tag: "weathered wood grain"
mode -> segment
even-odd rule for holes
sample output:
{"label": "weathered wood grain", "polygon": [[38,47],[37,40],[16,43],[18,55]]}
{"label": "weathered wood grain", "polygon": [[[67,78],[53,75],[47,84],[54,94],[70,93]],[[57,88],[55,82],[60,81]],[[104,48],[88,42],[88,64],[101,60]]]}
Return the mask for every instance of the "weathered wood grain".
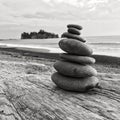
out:
{"label": "weathered wood grain", "polygon": [[120,74],[115,74],[99,73],[98,75],[99,81],[100,79],[101,88],[97,88],[86,93],[67,92],[56,87],[54,83],[52,82],[50,77],[54,70],[50,65],[45,65],[41,63],[31,62],[16,62],[11,60],[11,61],[0,60],[0,120],[120,120]]}

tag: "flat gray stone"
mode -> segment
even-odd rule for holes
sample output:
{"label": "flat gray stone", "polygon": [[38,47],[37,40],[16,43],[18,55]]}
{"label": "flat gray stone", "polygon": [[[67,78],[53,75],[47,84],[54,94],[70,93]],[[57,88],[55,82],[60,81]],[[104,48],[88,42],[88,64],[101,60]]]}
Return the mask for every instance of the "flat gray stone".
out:
{"label": "flat gray stone", "polygon": [[78,29],[78,30],[82,30],[84,28],[82,26],[75,24],[68,24],[67,27],[70,28],[72,27]]}
{"label": "flat gray stone", "polygon": [[98,81],[97,77],[92,76],[94,77],[79,78],[77,78],[67,77],[62,75],[57,72],[55,73],[51,76],[52,81],[59,87],[65,90],[74,91],[80,92],[84,92],[88,90],[98,86],[99,82],[99,79]]}
{"label": "flat gray stone", "polygon": [[82,42],[86,42],[86,40],[85,40],[78,35],[73,34],[66,32],[64,32],[61,37],[63,37],[73,39],[78,40]]}
{"label": "flat gray stone", "polygon": [[84,56],[88,56],[92,55],[93,51],[90,47],[82,42],[72,39],[63,39],[59,41],[59,47],[64,51],[70,54],[72,54]]}
{"label": "flat gray stone", "polygon": [[60,58],[64,59],[62,60],[67,60],[68,61],[77,63],[82,64],[94,64],[96,60],[94,58],[85,56],[80,56],[74,55],[63,53],[61,55],[60,53]]}
{"label": "flat gray stone", "polygon": [[94,68],[89,65],[83,65],[69,62],[65,61],[57,61],[54,65],[54,67],[57,71],[63,75],[67,76],[76,77],[84,77],[97,76],[97,72]]}
{"label": "flat gray stone", "polygon": [[80,31],[78,29],[71,27],[72,28],[68,28],[68,33],[75,34],[76,35],[80,35]]}

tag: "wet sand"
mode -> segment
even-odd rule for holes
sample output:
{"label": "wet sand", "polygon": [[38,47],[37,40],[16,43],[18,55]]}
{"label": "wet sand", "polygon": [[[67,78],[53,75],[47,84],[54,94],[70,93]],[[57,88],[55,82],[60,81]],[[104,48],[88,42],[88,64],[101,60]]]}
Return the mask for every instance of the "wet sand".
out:
{"label": "wet sand", "polygon": [[[59,56],[59,54],[55,53],[42,53],[41,51],[41,53],[34,51],[32,51],[32,49],[28,51],[29,50],[21,50],[14,48],[0,48],[0,60],[7,60],[8,62],[12,60],[12,61],[23,62],[21,61],[26,62],[27,62],[31,61],[29,62],[43,63],[49,65],[47,66],[52,66],[56,60],[60,59]],[[99,55],[93,55],[92,58],[93,56],[96,60],[96,64],[95,64],[92,66],[96,68],[98,72],[105,73],[103,72],[108,73],[113,73],[120,74],[120,59],[119,57],[115,57]],[[52,67],[51,69],[53,69]]]}

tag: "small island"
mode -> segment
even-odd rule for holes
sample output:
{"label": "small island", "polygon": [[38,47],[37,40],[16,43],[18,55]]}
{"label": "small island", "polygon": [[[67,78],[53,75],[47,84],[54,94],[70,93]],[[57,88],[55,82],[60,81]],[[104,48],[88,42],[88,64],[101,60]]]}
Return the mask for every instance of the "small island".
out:
{"label": "small island", "polygon": [[54,33],[48,32],[45,31],[41,29],[39,32],[29,32],[31,33],[23,32],[21,35],[21,39],[41,39],[54,38],[59,38],[59,35]]}

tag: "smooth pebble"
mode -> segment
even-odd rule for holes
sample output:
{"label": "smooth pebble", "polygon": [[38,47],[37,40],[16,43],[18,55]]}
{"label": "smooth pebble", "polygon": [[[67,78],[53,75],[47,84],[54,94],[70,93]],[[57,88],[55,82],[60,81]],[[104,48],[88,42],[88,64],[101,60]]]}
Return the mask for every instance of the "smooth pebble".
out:
{"label": "smooth pebble", "polygon": [[96,60],[92,57],[82,56],[73,55],[65,53],[61,53],[60,56],[60,58],[64,59],[62,60],[67,60],[68,61],[77,63],[82,64],[94,64]]}
{"label": "smooth pebble", "polygon": [[74,91],[80,92],[84,92],[88,91],[88,90],[98,86],[99,82],[99,79],[98,81],[97,77],[92,76],[92,77],[81,78],[77,78],[67,77],[62,75],[57,72],[55,73],[51,76],[52,81],[59,87],[65,90]]}
{"label": "smooth pebble", "polygon": [[86,42],[86,40],[85,40],[78,35],[73,34],[66,32],[64,32],[61,37],[69,38],[74,40],[78,40],[82,42]]}
{"label": "smooth pebble", "polygon": [[70,54],[72,54],[84,56],[88,56],[92,55],[93,51],[91,48],[82,42],[71,39],[63,39],[59,41],[59,47],[64,51]]}
{"label": "smooth pebble", "polygon": [[66,61],[57,61],[54,65],[54,67],[57,71],[63,75],[67,76],[76,77],[84,77],[97,76],[97,72],[94,68],[89,65],[82,65],[74,63],[73,63]]}
{"label": "smooth pebble", "polygon": [[78,29],[78,30],[82,30],[83,29],[82,26],[74,24],[68,24],[67,27],[70,28],[72,27]]}
{"label": "smooth pebble", "polygon": [[72,28],[68,28],[68,33],[79,35],[80,35],[80,33],[78,29],[74,28],[70,27]]}

